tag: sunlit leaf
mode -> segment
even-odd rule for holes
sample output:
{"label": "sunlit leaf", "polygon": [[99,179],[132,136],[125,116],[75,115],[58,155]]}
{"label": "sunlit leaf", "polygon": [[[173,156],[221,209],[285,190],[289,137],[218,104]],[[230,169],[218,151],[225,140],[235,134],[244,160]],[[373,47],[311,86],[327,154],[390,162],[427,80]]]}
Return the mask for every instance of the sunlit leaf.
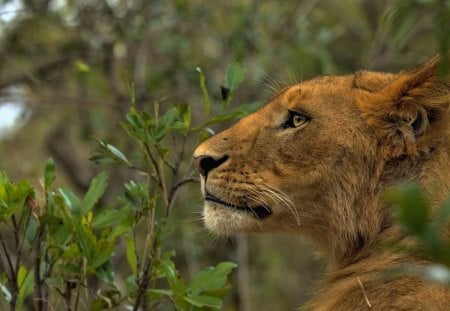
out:
{"label": "sunlit leaf", "polygon": [[96,229],[101,229],[114,226],[121,222],[121,221],[127,217],[126,211],[130,209],[128,208],[123,208],[123,209],[119,211],[108,206],[104,208],[104,210],[99,213],[96,214],[92,222],[92,227]]}
{"label": "sunlit leaf", "polygon": [[112,145],[110,144],[106,144],[106,148],[116,157],[126,164],[130,166],[131,166],[131,164],[124,154],[118,149]]}
{"label": "sunlit leaf", "polygon": [[226,87],[231,91],[229,92],[234,92],[238,87],[245,79],[246,74],[246,70],[244,66],[240,63],[236,62],[233,62],[228,69],[226,76]]}
{"label": "sunlit leaf", "polygon": [[222,307],[222,301],[220,298],[206,295],[193,295],[191,296],[187,296],[182,298],[191,304],[198,307],[210,307],[216,309],[221,309]]}
{"label": "sunlit leaf", "polygon": [[83,226],[79,221],[75,221],[74,223],[75,227],[75,231],[77,236],[77,240],[80,247],[81,253],[82,251],[83,256],[87,258],[90,263],[92,259],[92,255],[94,248],[94,247],[87,233],[83,227]]}
{"label": "sunlit leaf", "polygon": [[18,281],[19,290],[17,302],[17,307],[20,309],[23,304],[25,300],[30,294],[34,292],[34,276],[32,272],[28,271],[26,267],[21,265],[19,268],[17,276],[17,283]]}
{"label": "sunlit leaf", "polygon": [[409,232],[414,234],[423,235],[427,227],[427,223],[429,219],[429,206],[419,186],[412,184],[403,184],[387,192],[386,197],[389,203],[394,204],[396,209],[396,214],[399,220]]}
{"label": "sunlit leaf", "polygon": [[44,182],[45,188],[46,190],[50,188],[52,184],[55,179],[55,166],[54,162],[52,158],[49,158],[46,163],[44,171]]}
{"label": "sunlit leaf", "polygon": [[202,93],[204,101],[204,106],[205,116],[208,116],[210,112],[211,108],[211,103],[207,88],[206,87],[206,78],[201,69],[202,68],[197,67],[196,69],[199,73],[199,80],[200,86]]}
{"label": "sunlit leaf", "polygon": [[80,209],[80,200],[70,189],[64,188],[60,188],[59,191],[63,198],[66,204],[72,212],[72,213],[76,215],[80,215],[81,210]]}
{"label": "sunlit leaf", "polygon": [[94,249],[94,253],[90,265],[93,269],[95,269],[102,265],[111,258],[112,253],[114,250],[114,245],[113,241],[109,241],[102,239],[97,242]]}
{"label": "sunlit leaf", "polygon": [[186,130],[190,129],[191,125],[191,106],[188,104],[185,104],[181,105],[177,105],[176,107],[178,111],[180,118]]}
{"label": "sunlit leaf", "polygon": [[2,294],[2,295],[5,299],[7,302],[11,302],[12,296],[9,290],[4,284],[0,283],[0,290]]}
{"label": "sunlit leaf", "polygon": [[85,214],[92,209],[95,204],[101,197],[104,193],[106,189],[108,182],[108,176],[106,172],[102,172],[94,178],[91,182],[88,190],[85,196],[82,201],[80,210],[82,215],[86,215]]}
{"label": "sunlit leaf", "polygon": [[108,260],[102,265],[96,269],[96,273],[103,282],[114,288],[116,288],[116,286],[114,280],[114,270],[112,264],[110,260]]}
{"label": "sunlit leaf", "polygon": [[136,276],[137,274],[137,260],[135,246],[134,239],[128,236],[125,237],[126,245],[126,257],[128,261],[128,263],[132,271]]}
{"label": "sunlit leaf", "polygon": [[89,73],[91,71],[89,66],[83,61],[81,60],[76,60],[74,64],[77,74],[79,74],[83,75]]}
{"label": "sunlit leaf", "polygon": [[127,292],[129,297],[134,298],[138,290],[138,286],[135,274],[131,274],[126,280],[126,284]]}
{"label": "sunlit leaf", "polygon": [[236,263],[228,262],[221,262],[215,267],[210,267],[198,273],[187,286],[186,289],[188,292],[194,295],[199,294],[207,290],[214,290],[219,289],[225,286],[227,281],[227,276],[233,269],[237,267]]}

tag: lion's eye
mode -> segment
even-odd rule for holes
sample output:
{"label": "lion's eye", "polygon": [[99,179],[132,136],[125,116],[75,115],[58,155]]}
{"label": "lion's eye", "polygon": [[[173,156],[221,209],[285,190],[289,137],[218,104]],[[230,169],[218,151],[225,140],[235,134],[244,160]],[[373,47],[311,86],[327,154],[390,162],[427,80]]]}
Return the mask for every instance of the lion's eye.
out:
{"label": "lion's eye", "polygon": [[301,127],[307,123],[309,120],[310,122],[310,117],[303,113],[302,113],[295,111],[289,111],[289,115],[284,125],[285,128],[297,128]]}

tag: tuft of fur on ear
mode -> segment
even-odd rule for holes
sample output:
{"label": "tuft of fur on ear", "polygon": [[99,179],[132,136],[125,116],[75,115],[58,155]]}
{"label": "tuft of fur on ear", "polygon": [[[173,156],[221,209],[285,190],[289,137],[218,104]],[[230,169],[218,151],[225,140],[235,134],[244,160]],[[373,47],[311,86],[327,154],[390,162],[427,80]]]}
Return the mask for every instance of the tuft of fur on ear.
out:
{"label": "tuft of fur on ear", "polygon": [[383,153],[388,158],[397,158],[403,156],[412,156],[430,149],[440,139],[449,135],[450,82],[449,77],[443,77],[439,75],[438,71],[441,58],[439,56],[433,58],[419,67],[412,70],[399,73],[396,79],[378,90],[372,91],[361,89],[357,96],[357,105],[368,122],[374,129],[379,139],[379,143]]}
{"label": "tuft of fur on ear", "polygon": [[381,72],[367,71],[362,70],[357,72],[353,76],[352,87],[357,89],[361,89],[370,92],[374,92],[378,91],[393,81],[394,81],[397,76],[396,74],[390,73]]}

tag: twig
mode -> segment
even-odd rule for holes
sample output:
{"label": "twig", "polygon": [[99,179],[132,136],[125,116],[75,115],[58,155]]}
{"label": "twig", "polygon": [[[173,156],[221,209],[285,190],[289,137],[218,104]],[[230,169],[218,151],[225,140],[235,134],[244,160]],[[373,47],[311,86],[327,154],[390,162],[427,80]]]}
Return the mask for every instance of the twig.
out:
{"label": "twig", "polygon": [[193,177],[187,177],[174,185],[171,189],[170,193],[169,194],[170,201],[172,201],[177,190],[184,185],[191,182],[198,182],[198,179]]}
{"label": "twig", "polygon": [[175,173],[177,170],[176,164],[175,166],[173,165],[165,159],[163,159],[164,164],[168,166],[172,172],[172,173],[176,174]]}
{"label": "twig", "polygon": [[40,275],[41,257],[41,242],[44,231],[41,225],[37,234],[37,238],[35,252],[35,258],[34,273],[36,288],[36,296],[37,296],[36,300],[37,304],[36,309],[39,311],[43,311],[47,310],[47,301],[45,296],[44,298],[44,292],[46,288],[43,286],[44,282]]}
{"label": "twig", "polygon": [[149,146],[147,143],[145,143],[143,144],[147,154],[155,170],[156,174],[156,176],[152,175],[154,174],[149,174],[149,175],[158,186],[161,187],[160,181],[161,181],[160,175],[159,172],[156,161],[154,158]]}
{"label": "twig", "polygon": [[363,285],[359,277],[357,277],[357,280],[363,292],[364,297],[365,301],[369,308],[372,308],[372,306],[369,300]]}
{"label": "twig", "polygon": [[4,241],[3,237],[0,231],[0,240],[7,263],[10,270],[10,278],[13,283],[16,283],[14,282],[15,278],[15,270],[12,263],[10,255]]}

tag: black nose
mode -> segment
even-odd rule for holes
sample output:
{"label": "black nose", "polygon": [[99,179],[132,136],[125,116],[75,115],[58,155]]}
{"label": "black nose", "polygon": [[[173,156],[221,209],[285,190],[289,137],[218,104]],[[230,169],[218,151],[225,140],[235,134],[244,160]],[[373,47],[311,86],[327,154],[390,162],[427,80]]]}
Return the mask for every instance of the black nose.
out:
{"label": "black nose", "polygon": [[195,163],[197,168],[201,175],[205,176],[206,177],[209,172],[214,169],[218,167],[222,164],[228,159],[227,155],[224,156],[219,158],[215,158],[211,156],[205,155],[201,155],[203,156],[195,157]]}

